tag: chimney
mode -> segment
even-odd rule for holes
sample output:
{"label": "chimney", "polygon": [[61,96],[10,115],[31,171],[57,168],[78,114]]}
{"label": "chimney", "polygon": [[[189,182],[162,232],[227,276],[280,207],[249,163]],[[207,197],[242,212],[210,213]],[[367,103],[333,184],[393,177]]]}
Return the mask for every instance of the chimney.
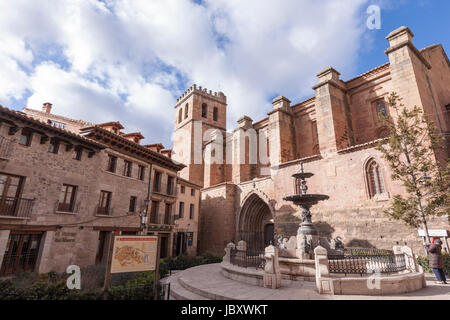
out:
{"label": "chimney", "polygon": [[133,132],[135,133],[122,134],[122,136],[128,140],[132,141],[138,144],[140,144],[140,141],[145,138],[144,137],[140,132]]}
{"label": "chimney", "polygon": [[43,104],[42,111],[48,114],[50,114],[51,113],[52,105],[51,103],[47,102]]}
{"label": "chimney", "polygon": [[164,149],[163,151],[162,149],[160,153],[168,157],[168,158],[172,158],[172,149]]}
{"label": "chimney", "polygon": [[164,147],[161,143],[157,143],[153,144],[145,145],[143,146],[151,150],[156,152],[161,153],[161,150],[165,148]]}

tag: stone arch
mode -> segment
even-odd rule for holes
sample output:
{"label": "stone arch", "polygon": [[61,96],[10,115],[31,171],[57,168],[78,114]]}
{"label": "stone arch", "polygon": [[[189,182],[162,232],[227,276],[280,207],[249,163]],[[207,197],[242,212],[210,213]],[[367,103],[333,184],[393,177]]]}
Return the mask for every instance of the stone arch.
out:
{"label": "stone arch", "polygon": [[367,157],[365,161],[363,163],[362,169],[364,180],[365,187],[366,191],[366,195],[368,199],[372,199],[373,197],[371,190],[369,178],[367,170],[371,163],[375,162],[379,165],[381,177],[383,180],[384,194],[387,195],[389,194],[388,190],[389,188],[387,178],[387,173],[383,162],[377,157],[373,155],[372,155],[368,157]]}
{"label": "stone arch", "polygon": [[252,192],[243,199],[236,221],[236,231],[237,241],[243,240],[247,242],[247,246],[248,250],[261,250],[271,242],[273,243],[274,239],[273,231],[274,217],[272,208],[262,197],[255,192]]}

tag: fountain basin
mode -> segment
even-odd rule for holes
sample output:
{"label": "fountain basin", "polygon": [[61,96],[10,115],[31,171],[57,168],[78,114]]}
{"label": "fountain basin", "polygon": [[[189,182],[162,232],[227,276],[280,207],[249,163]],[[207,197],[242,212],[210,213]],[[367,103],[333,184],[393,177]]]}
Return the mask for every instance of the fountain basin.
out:
{"label": "fountain basin", "polygon": [[284,197],[283,200],[292,202],[295,204],[315,205],[316,204],[320,201],[329,199],[329,196],[322,194],[296,194],[298,195],[293,195]]}

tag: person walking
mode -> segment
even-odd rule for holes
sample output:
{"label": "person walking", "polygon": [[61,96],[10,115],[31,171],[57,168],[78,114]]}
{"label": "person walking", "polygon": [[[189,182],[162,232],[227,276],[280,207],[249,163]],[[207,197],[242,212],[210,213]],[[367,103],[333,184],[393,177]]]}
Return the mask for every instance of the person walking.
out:
{"label": "person walking", "polygon": [[443,265],[442,246],[441,248],[442,243],[440,239],[441,238],[434,237],[431,245],[428,245],[427,248],[429,259],[429,265],[432,269],[438,281],[436,282],[439,284],[447,284],[445,274],[443,270]]}

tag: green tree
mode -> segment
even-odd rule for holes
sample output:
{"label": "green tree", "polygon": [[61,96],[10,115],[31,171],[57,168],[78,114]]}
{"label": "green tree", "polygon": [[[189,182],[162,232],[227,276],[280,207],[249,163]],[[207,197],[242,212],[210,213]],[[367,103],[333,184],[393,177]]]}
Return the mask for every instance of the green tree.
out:
{"label": "green tree", "polygon": [[435,152],[444,147],[442,135],[437,130],[433,123],[420,107],[407,108],[402,104],[402,100],[394,91],[388,98],[388,103],[396,117],[395,121],[386,115],[380,113],[379,116],[383,124],[387,127],[389,134],[386,141],[381,141],[375,149],[380,150],[392,171],[392,179],[401,181],[406,191],[406,196],[394,195],[392,203],[385,213],[396,220],[401,220],[413,227],[422,227],[425,232],[427,243],[431,243],[427,225],[427,218],[433,216],[448,215],[449,209],[450,176],[449,174],[450,164],[447,160],[447,165],[442,165],[436,161]]}

